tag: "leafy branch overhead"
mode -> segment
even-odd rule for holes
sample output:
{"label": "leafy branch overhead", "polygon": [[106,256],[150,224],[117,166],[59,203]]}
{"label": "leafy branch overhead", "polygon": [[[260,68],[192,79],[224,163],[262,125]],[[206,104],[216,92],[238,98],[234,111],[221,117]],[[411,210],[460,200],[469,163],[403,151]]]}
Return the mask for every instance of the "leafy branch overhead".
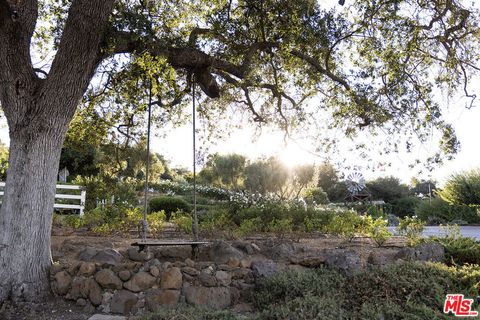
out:
{"label": "leafy branch overhead", "polygon": [[[221,99],[210,104],[221,108],[232,103],[240,110],[248,110],[253,120],[260,123],[274,123],[287,132],[319,121],[318,114],[327,111],[332,115],[330,127],[342,128],[346,136],[353,136],[365,128],[385,128],[389,133],[398,132],[425,141],[435,126],[441,133],[440,151],[448,155],[456,152],[459,146],[452,128],[442,118],[442,107],[434,97],[439,91],[449,95],[460,91],[469,99],[468,108],[474,105],[476,96],[469,82],[478,69],[478,10],[464,6],[461,1],[447,0],[428,1],[418,0],[363,0],[347,2],[328,11],[321,8],[322,3],[310,0],[296,1],[279,0],[212,1],[117,1],[97,59],[100,66],[98,74],[104,76],[97,86],[91,85],[88,97],[98,105],[112,100],[116,104],[132,106],[127,118],[138,109],[139,99],[139,89],[153,85],[155,104],[162,106],[162,120],[171,120],[173,114],[179,114],[195,80],[207,96]],[[202,110],[206,115],[213,108]]]}

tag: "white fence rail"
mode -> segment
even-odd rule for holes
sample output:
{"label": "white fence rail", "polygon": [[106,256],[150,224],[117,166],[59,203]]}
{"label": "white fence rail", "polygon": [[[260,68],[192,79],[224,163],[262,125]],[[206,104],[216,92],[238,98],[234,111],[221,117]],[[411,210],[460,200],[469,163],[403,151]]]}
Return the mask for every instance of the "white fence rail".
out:
{"label": "white fence rail", "polygon": [[[83,186],[74,185],[56,184],[56,190],[55,199],[60,199],[77,200],[74,202],[78,202],[78,204],[73,204],[55,203],[54,206],[55,209],[70,209],[79,210],[80,217],[84,215],[85,202],[86,198],[86,192]],[[67,194],[59,193],[59,190],[76,190],[80,191],[80,194]],[[5,182],[0,182],[0,196],[3,196],[4,194],[3,188],[5,187]],[[0,202],[1,204],[1,199]]]}

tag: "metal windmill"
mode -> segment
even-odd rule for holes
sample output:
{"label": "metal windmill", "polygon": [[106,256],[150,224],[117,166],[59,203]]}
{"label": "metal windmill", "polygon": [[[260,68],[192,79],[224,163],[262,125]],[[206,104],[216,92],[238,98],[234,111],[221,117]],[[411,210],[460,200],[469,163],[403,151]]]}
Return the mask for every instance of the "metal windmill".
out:
{"label": "metal windmill", "polygon": [[368,192],[364,192],[366,188],[365,178],[360,172],[354,171],[347,176],[346,185],[348,190],[350,194],[347,196],[346,200],[353,201],[362,201],[366,200],[370,198],[370,194]]}
{"label": "metal windmill", "polygon": [[364,188],[365,190],[365,180],[363,176],[360,172],[355,171],[355,172],[350,173],[347,177],[346,183],[348,191],[353,195],[359,194]]}

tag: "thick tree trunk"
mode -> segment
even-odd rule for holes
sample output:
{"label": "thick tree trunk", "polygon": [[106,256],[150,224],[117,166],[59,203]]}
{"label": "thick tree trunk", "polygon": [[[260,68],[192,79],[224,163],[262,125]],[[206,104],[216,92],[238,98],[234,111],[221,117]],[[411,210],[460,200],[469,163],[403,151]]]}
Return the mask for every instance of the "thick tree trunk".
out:
{"label": "thick tree trunk", "polygon": [[50,236],[55,189],[60,153],[66,130],[78,104],[104,54],[100,51],[100,45],[108,17],[112,11],[114,0],[72,0],[59,46],[46,79],[38,78],[33,68],[30,57],[30,45],[36,22],[38,9],[38,0],[17,1],[11,0],[0,0],[0,103],[8,121],[10,132],[10,152],[5,193],[0,211],[0,304],[7,299],[18,301],[40,301],[50,293],[48,271],[51,265]]}
{"label": "thick tree trunk", "polygon": [[29,125],[11,133],[9,164],[7,183],[4,199],[0,212],[0,301],[10,298],[16,301],[38,301],[44,298],[50,291],[48,275],[48,270],[52,263],[50,249],[50,235],[56,180],[60,155],[66,124],[56,127],[42,128],[38,125]]}

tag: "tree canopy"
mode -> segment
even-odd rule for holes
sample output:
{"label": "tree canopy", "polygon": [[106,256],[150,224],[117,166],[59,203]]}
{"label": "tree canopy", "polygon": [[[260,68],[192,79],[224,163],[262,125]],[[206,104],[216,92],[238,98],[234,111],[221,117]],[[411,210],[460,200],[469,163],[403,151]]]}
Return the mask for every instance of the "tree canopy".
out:
{"label": "tree canopy", "polygon": [[[477,69],[478,43],[477,9],[466,7],[461,1],[364,0],[351,2],[326,10],[316,1],[214,1],[187,1],[117,1],[104,35],[96,80],[91,82],[83,103],[84,109],[100,117],[118,130],[117,134],[127,139],[144,128],[144,116],[150,87],[156,107],[154,119],[160,127],[168,121],[185,122],[185,106],[194,81],[199,84],[206,96],[220,99],[206,101],[197,110],[212,128],[217,126],[222,114],[233,110],[237,116],[246,110],[248,118],[259,124],[271,123],[290,134],[296,130],[340,128],[343,137],[354,137],[365,130],[374,135],[399,133],[406,141],[389,141],[383,146],[387,152],[403,149],[409,151],[416,142],[424,143],[435,128],[439,143],[427,163],[437,163],[455,153],[459,146],[454,130],[442,117],[442,106],[434,94],[440,90],[448,94],[461,90],[470,100],[469,105],[473,105],[475,96],[468,81]],[[53,22],[43,27],[40,38],[50,36],[54,44],[59,44],[69,2],[53,3],[44,1],[39,18]],[[317,144],[324,147],[337,142],[330,136]],[[329,117],[319,126],[319,114]]]}

